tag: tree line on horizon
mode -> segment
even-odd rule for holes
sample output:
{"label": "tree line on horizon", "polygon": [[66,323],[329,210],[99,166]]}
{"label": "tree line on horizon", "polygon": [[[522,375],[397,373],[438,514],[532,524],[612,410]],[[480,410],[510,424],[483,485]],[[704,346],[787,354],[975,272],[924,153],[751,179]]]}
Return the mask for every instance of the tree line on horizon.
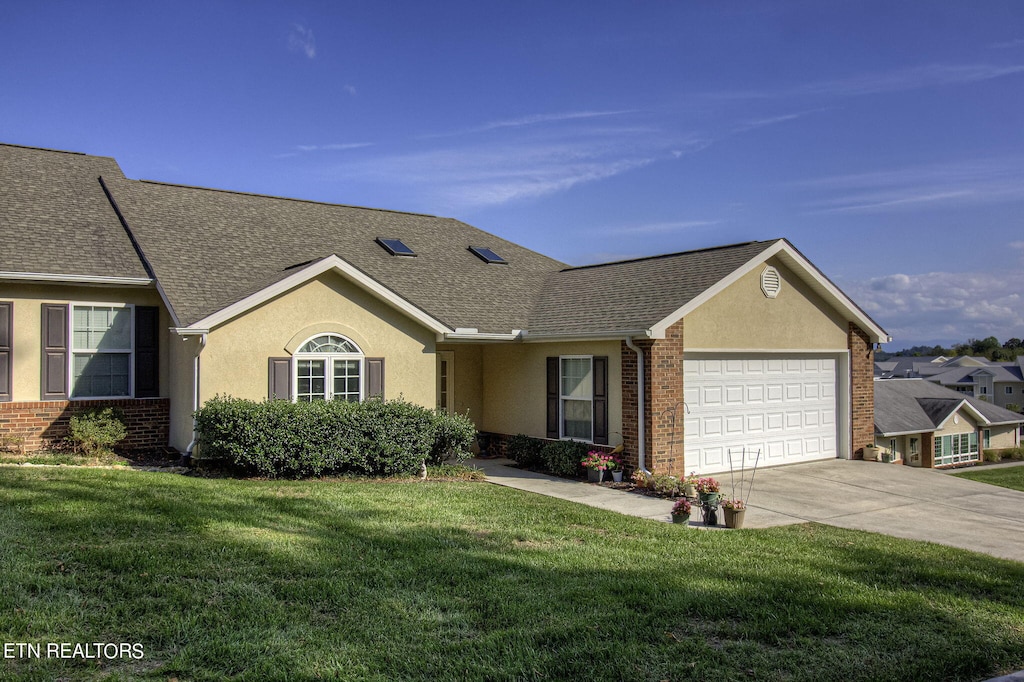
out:
{"label": "tree line on horizon", "polygon": [[894,352],[882,351],[875,351],[875,361],[883,361],[893,357],[919,357],[942,356],[948,357],[961,356],[983,357],[991,361],[1000,362],[1014,362],[1018,356],[1024,355],[1024,340],[1015,337],[1008,339],[1005,343],[1001,343],[996,337],[992,336],[984,339],[969,339],[966,343],[956,344],[949,348],[938,345],[932,346],[920,345]]}

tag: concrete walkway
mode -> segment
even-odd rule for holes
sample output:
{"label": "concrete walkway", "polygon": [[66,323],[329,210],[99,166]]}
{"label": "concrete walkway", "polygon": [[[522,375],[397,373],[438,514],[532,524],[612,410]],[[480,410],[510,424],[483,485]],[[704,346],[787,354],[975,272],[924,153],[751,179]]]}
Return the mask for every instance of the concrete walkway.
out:
{"label": "concrete walkway", "polygon": [[[861,461],[827,460],[819,462],[759,469],[754,476],[744,527],[761,528],[812,521],[845,528],[876,532],[909,539],[930,541],[1024,562],[1024,493],[956,477],[940,471]],[[671,501],[646,497],[583,482],[576,482],[512,468],[509,460],[473,460],[474,464],[484,470],[490,482],[648,519],[670,521]],[[732,492],[729,474],[717,475],[726,496]],[[742,488],[745,494],[752,475],[748,470]],[[736,496],[740,495],[740,482],[736,476]],[[690,522],[696,526],[697,513]]]}

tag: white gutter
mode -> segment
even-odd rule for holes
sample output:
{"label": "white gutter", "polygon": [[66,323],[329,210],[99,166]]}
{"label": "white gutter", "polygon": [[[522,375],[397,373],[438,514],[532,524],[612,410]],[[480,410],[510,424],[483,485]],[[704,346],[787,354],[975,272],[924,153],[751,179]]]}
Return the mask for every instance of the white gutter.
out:
{"label": "white gutter", "polygon": [[646,475],[653,475],[646,467],[645,438],[645,372],[643,351],[633,343],[632,337],[625,337],[626,346],[635,352],[637,356],[637,377],[638,399],[637,411],[638,415],[638,468]]}
{"label": "white gutter", "polygon": [[[199,339],[199,346],[196,351],[193,364],[193,436],[191,441],[187,447],[183,459],[186,464],[191,464],[192,453],[198,441],[198,434],[197,421],[195,414],[199,408],[199,402],[200,390],[199,386],[200,372],[200,355],[206,344],[207,338],[207,332],[198,333]],[[182,340],[185,340],[186,336],[182,335]]]}
{"label": "white gutter", "polygon": [[84,275],[14,272],[0,272],[0,280],[27,281],[103,285],[114,285],[147,286],[153,284],[154,280],[149,278],[136,278]]}

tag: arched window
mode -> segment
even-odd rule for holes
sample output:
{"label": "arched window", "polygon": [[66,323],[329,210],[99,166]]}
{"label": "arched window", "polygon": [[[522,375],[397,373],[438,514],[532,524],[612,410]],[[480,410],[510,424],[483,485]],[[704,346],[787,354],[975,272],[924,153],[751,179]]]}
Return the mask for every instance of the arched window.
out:
{"label": "arched window", "polygon": [[296,351],[294,364],[295,370],[296,401],[309,402],[316,400],[345,400],[358,403],[363,395],[363,367],[364,355],[357,345],[345,337],[335,334],[321,334],[308,340]]}

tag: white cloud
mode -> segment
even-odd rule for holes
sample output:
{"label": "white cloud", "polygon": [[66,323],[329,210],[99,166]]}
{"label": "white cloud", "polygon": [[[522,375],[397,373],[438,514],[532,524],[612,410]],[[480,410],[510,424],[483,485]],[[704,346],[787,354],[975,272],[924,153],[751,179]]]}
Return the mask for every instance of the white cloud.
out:
{"label": "white cloud", "polygon": [[547,114],[535,114],[512,119],[497,120],[461,130],[424,135],[422,139],[428,139],[457,136],[491,131],[507,128],[519,128],[544,124],[558,123],[635,113],[635,110],[612,110],[610,111],[588,111],[566,112]]}
{"label": "white cloud", "polygon": [[796,187],[820,196],[803,203],[807,213],[866,212],[884,212],[925,208],[985,204],[1024,200],[1024,158],[998,159],[968,160],[955,163],[937,164],[821,178],[796,183]]}
{"label": "white cloud", "polygon": [[333,144],[315,145],[296,145],[295,149],[300,152],[335,151],[343,151],[368,147],[373,145],[371,143],[331,143]]}
{"label": "white cloud", "polygon": [[293,24],[288,39],[288,46],[290,50],[304,53],[310,60],[316,57],[316,47],[315,38],[312,29],[306,27],[300,24]]}
{"label": "white cloud", "polygon": [[823,107],[814,109],[766,118],[750,120],[742,122],[733,130],[737,133],[744,132],[791,121],[804,117],[811,114],[822,112],[828,109]]}
{"label": "white cloud", "polygon": [[357,92],[356,88],[350,84],[346,84],[343,88],[343,90],[352,96],[356,96]]}
{"label": "white cloud", "polygon": [[698,136],[670,136],[650,129],[578,126],[571,129],[551,130],[508,126],[499,139],[454,140],[435,148],[433,140],[426,142],[427,150],[365,159],[327,170],[333,177],[399,185],[422,196],[437,212],[464,211],[473,208],[541,197],[612,177],[673,157],[673,151],[684,153],[695,151],[706,142]]}
{"label": "white cloud", "polygon": [[935,272],[914,275],[894,274],[859,283],[844,285],[843,289],[894,338],[892,349],[924,344],[963,342],[970,338],[983,338],[994,336],[1002,340],[1015,336],[1020,337],[1024,322],[1024,301],[1019,292],[1024,289],[1024,272],[1013,270],[1004,272],[961,273]]}

